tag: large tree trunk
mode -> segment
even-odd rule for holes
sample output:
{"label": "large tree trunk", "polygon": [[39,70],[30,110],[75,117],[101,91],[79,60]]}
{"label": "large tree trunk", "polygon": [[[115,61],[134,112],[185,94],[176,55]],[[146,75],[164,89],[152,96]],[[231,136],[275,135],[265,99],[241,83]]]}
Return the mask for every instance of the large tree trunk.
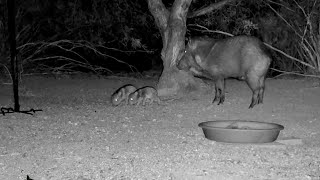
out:
{"label": "large tree trunk", "polygon": [[[202,86],[200,80],[195,78],[190,74],[186,72],[178,70],[176,67],[177,62],[181,57],[185,48],[186,21],[189,7],[192,1],[193,0],[175,0],[170,12],[165,7],[161,0],[148,0],[148,7],[154,18],[157,26],[160,31],[162,37],[163,47],[161,53],[161,57],[163,61],[163,66],[164,68],[160,77],[157,87],[159,96],[168,96],[175,95],[179,92],[186,90],[197,89]],[[198,11],[191,15],[192,17],[202,15],[210,11],[220,8],[224,5],[235,0],[226,0],[213,4],[208,7]]]}
{"label": "large tree trunk", "polygon": [[163,61],[163,66],[164,68],[160,77],[157,87],[159,96],[166,96],[175,95],[179,91],[181,86],[185,86],[189,84],[194,84],[194,78],[187,74],[188,73],[181,72],[176,68],[176,64],[184,50],[185,46],[186,21],[188,9],[192,0],[175,0],[170,12],[166,9],[162,2],[158,0],[148,0],[149,9],[155,19],[156,24],[161,34],[163,43],[163,47],[161,53],[161,57]]}

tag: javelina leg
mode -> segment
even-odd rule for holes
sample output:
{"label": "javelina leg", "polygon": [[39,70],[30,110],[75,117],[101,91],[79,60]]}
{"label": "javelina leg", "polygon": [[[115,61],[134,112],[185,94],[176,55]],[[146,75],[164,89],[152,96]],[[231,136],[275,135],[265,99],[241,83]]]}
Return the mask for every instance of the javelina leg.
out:
{"label": "javelina leg", "polygon": [[142,103],[143,98],[138,98],[136,106],[140,105],[141,101]]}
{"label": "javelina leg", "polygon": [[218,105],[223,104],[223,103],[225,100],[225,81],[226,80],[222,79],[218,81],[219,86],[220,90],[220,100],[218,104]]}
{"label": "javelina leg", "polygon": [[157,98],[156,101],[158,104],[159,106],[161,103],[161,102],[160,98]]}
{"label": "javelina leg", "polygon": [[143,98],[142,103],[143,106],[147,105],[146,104],[147,98]]}
{"label": "javelina leg", "polygon": [[225,99],[225,90],[224,92],[225,86],[225,82],[223,78],[221,79],[217,79],[215,83],[215,97],[213,101],[214,104],[215,101],[219,101],[218,104],[218,105],[223,104],[223,103]]}
{"label": "javelina leg", "polygon": [[250,105],[249,108],[253,108],[257,103],[258,105],[258,98],[260,90],[261,89],[259,85],[259,77],[257,77],[253,75],[249,76],[246,81],[248,85],[251,89],[253,93],[252,96],[252,100]]}
{"label": "javelina leg", "polygon": [[152,97],[149,101],[149,105],[151,105],[153,103],[154,99]]}
{"label": "javelina leg", "polygon": [[217,101],[220,101],[220,92],[218,88],[216,81],[215,84],[215,96],[213,101],[211,102],[214,103]]}
{"label": "javelina leg", "polygon": [[265,86],[265,79],[263,76],[262,79],[261,77],[259,81],[260,87],[259,93],[258,96],[258,104],[263,103],[264,92]]}
{"label": "javelina leg", "polygon": [[254,89],[256,90],[253,90],[252,100],[250,105],[249,108],[253,108],[257,103],[258,105],[258,99],[259,89]]}

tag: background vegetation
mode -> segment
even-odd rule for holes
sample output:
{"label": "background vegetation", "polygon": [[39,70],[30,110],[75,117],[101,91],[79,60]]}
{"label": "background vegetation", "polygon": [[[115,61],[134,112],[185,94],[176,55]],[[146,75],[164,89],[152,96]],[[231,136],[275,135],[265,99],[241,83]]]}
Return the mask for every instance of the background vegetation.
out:
{"label": "background vegetation", "polygon": [[[17,13],[16,17],[18,56],[24,74],[33,73],[46,73],[87,72],[107,75],[123,71],[141,72],[153,69],[160,70],[162,65],[160,54],[162,43],[160,35],[145,1],[135,0],[79,0],[75,1],[53,0],[16,0]],[[315,0],[276,0],[272,1],[266,0],[247,0],[228,5],[221,9],[210,13],[206,15],[188,19],[188,28],[187,37],[204,35],[217,38],[223,38],[228,37],[221,31],[236,35],[245,34],[255,36],[277,49],[270,51],[274,60],[269,76],[275,76],[282,72],[300,73],[306,75],[319,75],[320,69],[320,3]],[[5,0],[0,0],[0,72],[8,74],[9,60],[9,51],[7,25],[7,9]],[[190,12],[213,2],[205,0],[197,0],[191,4]],[[169,9],[174,0],[163,0],[164,3]]]}

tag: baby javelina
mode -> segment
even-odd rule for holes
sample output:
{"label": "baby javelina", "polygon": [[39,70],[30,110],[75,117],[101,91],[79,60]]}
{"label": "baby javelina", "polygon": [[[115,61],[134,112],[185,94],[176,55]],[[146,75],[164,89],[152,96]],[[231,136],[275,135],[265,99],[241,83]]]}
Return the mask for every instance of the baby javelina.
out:
{"label": "baby javelina", "polygon": [[160,99],[159,99],[157,91],[155,88],[148,86],[147,86],[136,90],[135,92],[129,95],[129,104],[132,105],[136,104],[137,106],[141,104],[142,101],[142,105],[145,106],[148,101],[149,106],[150,105],[155,101],[160,105],[161,103]]}
{"label": "baby javelina", "polygon": [[128,85],[125,85],[116,90],[111,97],[111,101],[114,106],[118,106],[121,102],[126,102],[124,103],[128,105],[129,101],[129,95],[137,90],[138,89],[134,86],[130,84],[126,84]]}

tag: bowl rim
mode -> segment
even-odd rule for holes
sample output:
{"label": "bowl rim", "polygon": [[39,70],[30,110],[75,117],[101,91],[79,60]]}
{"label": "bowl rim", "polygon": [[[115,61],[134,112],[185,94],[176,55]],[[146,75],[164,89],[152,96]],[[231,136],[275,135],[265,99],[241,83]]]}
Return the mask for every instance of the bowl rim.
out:
{"label": "bowl rim", "polygon": [[[217,120],[213,121],[207,121],[199,123],[198,126],[205,129],[225,130],[240,131],[275,131],[275,130],[279,131],[284,129],[284,126],[280,124],[267,122],[256,121],[248,120]],[[211,122],[243,122],[248,123],[252,122],[255,123],[268,124],[276,126],[274,127],[276,128],[264,129],[234,129],[222,127],[214,127],[206,125],[204,125],[209,123]]]}

